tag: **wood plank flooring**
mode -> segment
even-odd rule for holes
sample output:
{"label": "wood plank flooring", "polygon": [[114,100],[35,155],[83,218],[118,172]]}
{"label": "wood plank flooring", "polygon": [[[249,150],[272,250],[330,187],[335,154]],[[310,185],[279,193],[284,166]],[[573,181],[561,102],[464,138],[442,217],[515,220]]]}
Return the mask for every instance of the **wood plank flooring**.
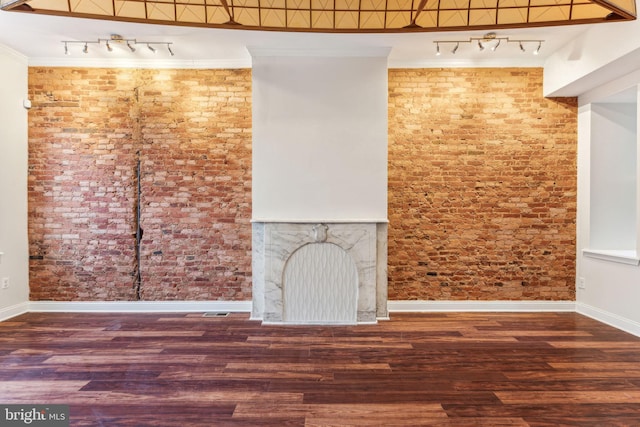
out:
{"label": "wood plank flooring", "polygon": [[232,314],[227,317],[204,317],[200,314],[96,314],[30,313],[0,323],[0,404],[69,404],[71,426],[457,426],[640,426],[640,339],[575,313],[468,313],[394,314],[390,320],[374,325],[343,327],[262,326],[244,314]]}

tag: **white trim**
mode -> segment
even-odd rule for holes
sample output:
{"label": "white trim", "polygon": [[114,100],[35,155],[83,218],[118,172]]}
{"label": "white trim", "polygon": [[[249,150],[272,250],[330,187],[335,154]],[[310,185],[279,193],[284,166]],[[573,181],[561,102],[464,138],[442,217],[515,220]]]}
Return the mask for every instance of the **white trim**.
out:
{"label": "white trim", "polygon": [[29,312],[122,312],[135,313],[158,312],[251,312],[251,301],[76,301],[67,302],[57,301],[33,301],[29,303]]}
{"label": "white trim", "polygon": [[[570,301],[431,301],[418,300],[414,301],[388,301],[388,312],[550,312],[576,312],[634,335],[640,337],[640,323],[594,307],[586,304]],[[34,301],[17,304],[0,310],[0,321],[4,321],[13,317],[29,312],[126,312],[135,313],[168,312],[251,312],[251,301],[112,301],[70,302],[48,301]],[[378,318],[378,320],[389,320],[389,318]],[[262,320],[253,318],[250,320]]]}
{"label": "white trim", "polygon": [[387,305],[389,312],[575,312],[575,301],[438,301],[416,300],[414,301],[388,301]]}
{"label": "white trim", "polygon": [[577,302],[576,305],[576,312],[608,325],[629,333],[634,335],[640,337],[640,323],[606,311],[583,303]]}
{"label": "white trim", "polygon": [[246,47],[252,57],[388,57],[391,51],[391,47],[369,47],[347,48],[265,48],[250,46]]}
{"label": "white trim", "polygon": [[275,223],[292,224],[316,224],[320,223],[331,224],[350,224],[354,223],[359,224],[384,223],[385,224],[389,222],[387,218],[369,219],[365,218],[355,219],[312,219],[291,219],[259,218],[251,219],[251,223],[267,223],[271,224]]}
{"label": "white trim", "polygon": [[[251,58],[207,60],[146,59],[130,58],[83,58],[79,57],[63,58],[28,58],[15,51],[5,48],[8,52],[12,53],[30,66],[43,67],[113,68],[162,69],[249,69],[253,67]],[[523,60],[516,64],[509,60],[440,60],[433,59],[411,60],[395,60],[389,58],[387,68],[392,69],[443,68],[502,68],[506,67],[531,68],[542,68],[544,63],[537,59]],[[361,52],[357,50],[349,50],[329,49],[314,51],[304,50],[268,49],[271,55],[261,54],[254,57],[276,56],[283,57],[301,56],[312,57],[384,57],[373,52]]]}
{"label": "white trim", "polygon": [[5,45],[1,44],[0,45],[0,53],[3,53],[8,55],[19,61],[25,65],[29,64],[28,63],[28,57],[11,48]]}
{"label": "white trim", "polygon": [[345,326],[368,325],[375,325],[377,322],[352,322],[330,321],[296,321],[292,322],[288,321],[262,321],[262,324],[268,326]]}
{"label": "white trim", "polygon": [[158,69],[238,69],[251,68],[251,59],[209,60],[173,60],[169,59],[161,60],[148,59],[106,58],[31,58],[28,62],[29,66],[56,67],[117,68]]}
{"label": "white trim", "polygon": [[0,322],[7,320],[11,318],[28,312],[29,306],[29,302],[25,302],[17,304],[11,306],[0,309]]}
{"label": "white trim", "polygon": [[636,265],[636,266],[640,264],[640,258],[635,250],[603,250],[587,249],[583,249],[582,252],[584,256],[588,257],[607,261],[620,263],[630,265]]}
{"label": "white trim", "polygon": [[479,60],[475,59],[454,59],[438,58],[410,60],[394,60],[392,55],[388,61],[388,68],[392,69],[439,68],[511,68],[515,67],[520,68],[542,68],[544,65],[544,58],[538,57],[531,55],[531,57],[518,59],[517,61],[504,59],[483,59]]}

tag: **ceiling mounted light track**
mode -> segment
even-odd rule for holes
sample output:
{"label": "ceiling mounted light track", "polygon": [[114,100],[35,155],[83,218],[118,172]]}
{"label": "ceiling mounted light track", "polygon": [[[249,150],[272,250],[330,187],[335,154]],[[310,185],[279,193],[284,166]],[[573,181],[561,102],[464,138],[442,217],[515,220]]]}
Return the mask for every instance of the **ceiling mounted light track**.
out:
{"label": "ceiling mounted light track", "polygon": [[522,52],[526,52],[526,46],[532,47],[536,46],[532,53],[537,56],[545,40],[533,39],[511,39],[508,37],[498,37],[495,32],[490,32],[481,37],[471,37],[467,40],[437,40],[432,43],[436,43],[436,55],[440,55],[440,45],[449,43],[455,46],[451,52],[451,53],[455,54],[459,46],[464,43],[469,44],[476,42],[479,51],[484,51],[487,47],[492,51],[496,51],[501,44],[501,42],[517,44]]}
{"label": "ceiling mounted light track", "polygon": [[129,49],[131,53],[137,52],[135,46],[139,44],[146,45],[151,52],[155,53],[157,49],[157,46],[165,46],[170,56],[174,56],[175,54],[171,47],[174,42],[139,41],[136,39],[127,39],[117,34],[113,34],[108,38],[99,38],[96,40],[84,40],[80,41],[76,40],[68,40],[62,41],[66,55],[71,55],[70,45],[77,44],[84,45],[81,51],[85,54],[89,52],[89,45],[104,46],[108,52],[114,52],[114,45],[123,45]]}

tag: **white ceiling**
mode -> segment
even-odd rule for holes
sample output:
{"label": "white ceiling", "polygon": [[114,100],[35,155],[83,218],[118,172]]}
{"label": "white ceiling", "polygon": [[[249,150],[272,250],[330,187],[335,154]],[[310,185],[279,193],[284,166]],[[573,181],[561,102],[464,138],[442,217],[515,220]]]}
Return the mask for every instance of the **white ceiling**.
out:
{"label": "white ceiling", "polygon": [[[216,66],[249,67],[251,63],[247,47],[278,49],[310,50],[359,49],[378,47],[390,47],[389,67],[490,66],[541,66],[550,54],[587,29],[587,25],[502,30],[497,32],[498,36],[513,39],[546,39],[538,56],[532,54],[534,46],[526,53],[521,52],[517,43],[503,44],[494,52],[487,49],[481,53],[475,44],[462,44],[455,55],[450,52],[452,45],[441,45],[442,55],[436,57],[434,40],[466,40],[484,35],[485,31],[396,34],[341,34],[289,33],[155,25],[38,15],[24,13],[0,11],[0,43],[27,56],[31,65],[80,65],[84,63],[119,66],[145,63],[201,67]],[[104,47],[91,46],[88,54],[81,53],[82,45],[70,45],[71,55],[64,55],[63,40],[96,40],[100,38],[109,38],[112,33],[141,41],[171,42],[175,56],[171,58],[163,47],[154,55],[145,48],[131,52],[124,46],[115,46],[114,52],[107,52]]]}

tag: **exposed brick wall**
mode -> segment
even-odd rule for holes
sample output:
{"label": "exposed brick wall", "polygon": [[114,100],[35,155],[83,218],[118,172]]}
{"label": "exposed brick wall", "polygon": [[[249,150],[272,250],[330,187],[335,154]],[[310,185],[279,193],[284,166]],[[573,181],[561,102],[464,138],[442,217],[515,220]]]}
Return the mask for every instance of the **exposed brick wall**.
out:
{"label": "exposed brick wall", "polygon": [[394,300],[415,299],[439,300],[574,300],[576,189],[577,102],[575,98],[545,99],[542,95],[542,69],[393,69],[389,73],[389,297]]}
{"label": "exposed brick wall", "polygon": [[29,115],[29,199],[30,283],[32,300],[134,300],[135,250],[136,165],[139,156],[142,167],[141,191],[143,240],[141,248],[142,280],[141,294],[143,300],[245,300],[250,298],[251,234],[250,220],[251,210],[251,70],[148,70],[36,68],[29,71],[30,97],[34,103]]}
{"label": "exposed brick wall", "polygon": [[[139,155],[142,167],[142,298],[148,300],[246,300],[250,298],[251,236],[251,132],[251,70],[142,70],[30,68],[29,85],[33,108],[30,112],[29,163],[30,280],[32,300],[134,300],[135,249],[136,163]],[[389,299],[551,300],[574,299],[576,178],[576,99],[543,99],[541,69],[483,69],[413,70],[389,71]]]}

